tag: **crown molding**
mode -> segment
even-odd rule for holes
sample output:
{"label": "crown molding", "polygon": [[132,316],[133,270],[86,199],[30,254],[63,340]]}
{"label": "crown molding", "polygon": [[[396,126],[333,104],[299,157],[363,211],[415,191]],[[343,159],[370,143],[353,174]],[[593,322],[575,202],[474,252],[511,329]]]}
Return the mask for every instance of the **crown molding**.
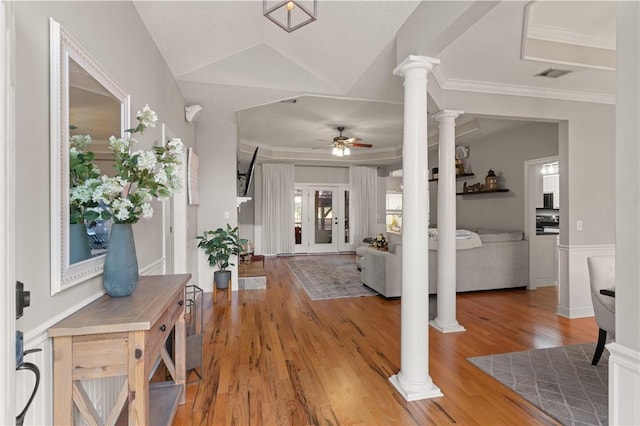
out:
{"label": "crown molding", "polygon": [[378,149],[374,149],[360,150],[348,156],[340,157],[333,156],[330,152],[324,152],[307,148],[287,148],[266,146],[261,144],[254,144],[250,142],[240,141],[238,145],[238,152],[246,154],[253,152],[256,146],[260,147],[259,156],[262,162],[270,162],[274,161],[289,162],[294,162],[300,164],[327,164],[331,165],[340,164],[375,164],[379,165],[390,164],[402,158],[402,147],[390,147]]}
{"label": "crown molding", "polygon": [[572,101],[615,105],[616,101],[615,95],[597,93],[535,87],[514,85],[499,83],[457,79],[452,79],[448,78],[443,66],[441,65],[433,70],[435,80],[442,90],[447,90],[508,95]]}
{"label": "crown molding", "polygon": [[548,25],[538,24],[536,25],[529,25],[527,29],[527,38],[531,38],[548,41],[573,45],[596,48],[616,51],[616,41],[615,37],[604,37],[589,35],[591,34],[580,33]]}

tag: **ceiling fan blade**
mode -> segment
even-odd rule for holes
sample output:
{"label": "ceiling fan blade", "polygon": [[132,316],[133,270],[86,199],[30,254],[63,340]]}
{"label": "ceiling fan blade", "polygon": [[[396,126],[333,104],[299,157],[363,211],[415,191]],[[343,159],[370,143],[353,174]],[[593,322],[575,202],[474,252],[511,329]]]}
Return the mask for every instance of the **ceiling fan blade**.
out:
{"label": "ceiling fan blade", "polygon": [[351,144],[353,147],[357,147],[370,148],[374,146],[372,144],[358,143],[353,143]]}
{"label": "ceiling fan blade", "polygon": [[357,137],[352,137],[347,139],[346,138],[345,142],[352,144],[362,141],[363,140]]}

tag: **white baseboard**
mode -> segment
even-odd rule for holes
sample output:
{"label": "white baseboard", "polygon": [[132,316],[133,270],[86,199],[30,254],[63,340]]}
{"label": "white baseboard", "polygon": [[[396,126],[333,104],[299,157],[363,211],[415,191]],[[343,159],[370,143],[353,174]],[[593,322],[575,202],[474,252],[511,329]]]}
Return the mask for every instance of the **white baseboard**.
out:
{"label": "white baseboard", "polygon": [[640,425],[640,352],[629,348],[620,344],[614,342],[606,345],[610,353],[609,360],[609,424],[614,425]]}
{"label": "white baseboard", "polygon": [[594,316],[594,311],[592,306],[588,306],[575,308],[568,308],[559,305],[557,308],[557,314],[564,317],[572,319],[577,318],[591,317]]}
{"label": "white baseboard", "polygon": [[570,318],[590,317],[594,315],[590,292],[590,282],[587,262],[587,258],[592,256],[609,255],[615,255],[615,244],[604,244],[600,245],[558,245],[559,257],[559,265],[558,306],[557,311],[558,315]]}

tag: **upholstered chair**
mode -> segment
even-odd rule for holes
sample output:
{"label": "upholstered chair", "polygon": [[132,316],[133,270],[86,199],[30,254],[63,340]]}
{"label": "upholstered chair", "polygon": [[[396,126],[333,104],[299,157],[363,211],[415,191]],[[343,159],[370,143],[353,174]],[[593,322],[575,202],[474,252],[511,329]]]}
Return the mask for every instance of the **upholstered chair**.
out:
{"label": "upholstered chair", "polygon": [[590,280],[591,296],[594,310],[595,318],[599,328],[599,334],[597,346],[591,364],[596,366],[602,354],[607,338],[607,332],[612,340],[615,338],[615,298],[610,296],[600,294],[600,290],[604,289],[609,290],[615,290],[615,256],[596,256],[587,258]]}

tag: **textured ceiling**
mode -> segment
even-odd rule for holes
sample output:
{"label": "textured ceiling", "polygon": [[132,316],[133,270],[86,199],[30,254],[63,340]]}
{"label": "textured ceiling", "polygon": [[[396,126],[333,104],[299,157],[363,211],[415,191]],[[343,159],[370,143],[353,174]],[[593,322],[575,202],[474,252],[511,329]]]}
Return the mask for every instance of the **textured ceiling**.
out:
{"label": "textured ceiling", "polygon": [[[402,79],[390,74],[397,63],[397,33],[405,25],[415,25],[408,31],[414,43],[431,37],[429,31],[447,18],[451,23],[432,46],[439,46],[433,54],[442,61],[434,73],[441,87],[462,90],[471,85],[482,90],[512,91],[516,89],[544,93],[544,97],[613,99],[615,94],[615,72],[585,68],[580,66],[522,59],[522,38],[528,12],[531,20],[530,34],[567,45],[606,48],[615,44],[615,5],[611,2],[489,2],[472,9],[473,3],[394,1],[332,1],[318,0],[318,20],[289,34],[262,16],[262,1],[141,1],[133,3],[168,64],[188,102],[203,105],[198,122],[228,121],[238,123],[239,159],[246,159],[255,146],[261,146],[262,160],[321,163],[334,160],[325,144],[338,134],[334,127],[344,124],[346,136],[356,136],[375,146],[370,149],[357,149],[348,161],[371,164],[387,164],[398,160],[401,153],[402,121]],[[464,137],[464,141],[519,125],[523,122],[477,117],[473,124],[481,129]],[[560,67],[574,72],[559,79],[540,78],[533,75],[550,67]],[[294,98],[298,103],[283,103],[279,101]],[[430,113],[437,108],[430,99]],[[430,133],[437,127],[431,122]]]}

